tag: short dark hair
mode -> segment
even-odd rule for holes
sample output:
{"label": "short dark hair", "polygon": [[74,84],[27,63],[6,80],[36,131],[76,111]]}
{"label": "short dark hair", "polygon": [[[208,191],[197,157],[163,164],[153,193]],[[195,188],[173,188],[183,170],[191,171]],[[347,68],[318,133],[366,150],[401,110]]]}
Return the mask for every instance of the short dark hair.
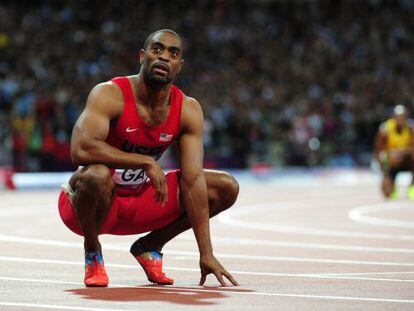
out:
{"label": "short dark hair", "polygon": [[147,38],[144,44],[144,49],[146,50],[150,42],[155,35],[159,33],[166,32],[174,35],[180,40],[181,46],[183,46],[183,42],[180,36],[174,31],[170,29],[160,29],[150,34]]}

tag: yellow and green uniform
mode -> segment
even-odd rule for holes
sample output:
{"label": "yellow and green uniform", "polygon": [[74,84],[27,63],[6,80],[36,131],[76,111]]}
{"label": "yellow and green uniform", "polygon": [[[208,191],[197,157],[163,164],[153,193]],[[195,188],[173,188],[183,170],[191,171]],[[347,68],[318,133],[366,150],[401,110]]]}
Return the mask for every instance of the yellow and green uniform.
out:
{"label": "yellow and green uniform", "polygon": [[403,151],[409,149],[411,144],[412,136],[411,130],[407,122],[403,127],[401,131],[397,131],[397,123],[394,118],[390,118],[382,124],[381,129],[386,133],[387,137],[386,151],[389,157],[393,152],[399,151]]}
{"label": "yellow and green uniform", "polygon": [[[397,123],[394,118],[390,118],[381,125],[381,131],[386,134],[387,138],[387,142],[385,148],[385,154],[383,160],[383,164],[385,168],[385,174],[391,177],[394,182],[397,173],[404,170],[412,171],[411,165],[407,165],[407,163],[402,163],[395,167],[390,167],[389,165],[390,157],[392,157],[393,153],[396,153],[410,149],[412,144],[412,139],[411,122],[409,119],[399,132],[397,129]],[[410,199],[414,199],[414,185],[410,184],[408,191],[408,196]],[[397,198],[397,193],[395,187],[391,195],[391,198]]]}

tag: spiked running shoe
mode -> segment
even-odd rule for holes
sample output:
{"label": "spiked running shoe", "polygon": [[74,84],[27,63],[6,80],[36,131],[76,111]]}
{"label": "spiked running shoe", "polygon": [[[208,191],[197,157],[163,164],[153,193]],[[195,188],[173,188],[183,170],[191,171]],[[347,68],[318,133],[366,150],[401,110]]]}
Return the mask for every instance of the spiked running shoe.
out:
{"label": "spiked running shoe", "polygon": [[102,254],[98,252],[85,252],[85,275],[84,282],[87,287],[106,287],[108,284],[108,277],[105,270]]}
{"label": "spiked running shoe", "polygon": [[390,199],[391,199],[393,200],[398,199],[398,193],[396,189],[394,187],[390,195]]}
{"label": "spiked running shoe", "polygon": [[162,285],[172,285],[174,282],[174,280],[166,277],[162,270],[162,261],[163,253],[156,251],[149,251],[144,248],[137,240],[131,247],[131,253],[142,267],[147,277],[150,282]]}
{"label": "spiked running shoe", "polygon": [[408,197],[410,200],[414,200],[414,185],[410,185],[408,188],[408,192],[407,193]]}

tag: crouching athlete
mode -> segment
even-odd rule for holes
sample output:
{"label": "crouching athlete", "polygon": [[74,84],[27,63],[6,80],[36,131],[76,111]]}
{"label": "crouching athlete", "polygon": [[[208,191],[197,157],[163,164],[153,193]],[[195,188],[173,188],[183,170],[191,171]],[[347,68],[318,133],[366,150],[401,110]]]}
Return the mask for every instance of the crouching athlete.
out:
{"label": "crouching athlete", "polygon": [[[94,87],[89,96],[84,110],[75,124],[71,142],[71,153],[74,164],[80,166],[60,193],[59,210],[62,220],[70,230],[84,237],[85,259],[85,276],[84,281],[86,286],[108,286],[108,278],[104,265],[101,245],[98,238],[99,234],[129,235],[150,232],[132,244],[130,251],[144,270],[149,281],[158,284],[173,284],[173,280],[165,275],[162,269],[162,248],[169,241],[185,230],[192,228],[196,239],[200,255],[199,262],[201,273],[200,285],[204,284],[207,275],[213,273],[222,286],[226,286],[223,276],[236,286],[236,281],[214,256],[209,229],[209,219],[233,205],[238,195],[238,182],[226,172],[203,170],[203,114],[199,103],[194,99],[183,94],[172,82],[183,66],[181,37],[172,30],[164,29],[151,33],[139,53],[140,71],[137,75],[118,77]],[[173,141],[178,143],[180,169],[164,174],[157,161]]]}
{"label": "crouching athlete", "polygon": [[375,156],[382,169],[383,177],[381,188],[384,196],[387,198],[396,199],[398,195],[395,184],[397,173],[407,171],[411,173],[412,177],[411,183],[408,188],[407,194],[409,199],[414,200],[414,128],[412,120],[408,118],[407,108],[401,105],[397,105],[394,109],[392,117],[381,124],[376,137],[375,144]]}

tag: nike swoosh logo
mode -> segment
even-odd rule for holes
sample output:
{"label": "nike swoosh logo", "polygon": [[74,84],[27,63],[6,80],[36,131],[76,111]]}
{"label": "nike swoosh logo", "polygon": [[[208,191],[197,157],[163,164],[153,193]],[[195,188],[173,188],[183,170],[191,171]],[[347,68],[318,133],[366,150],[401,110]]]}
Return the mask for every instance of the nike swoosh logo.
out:
{"label": "nike swoosh logo", "polygon": [[132,129],[128,127],[126,130],[127,133],[132,132],[139,130],[139,128],[134,128]]}

